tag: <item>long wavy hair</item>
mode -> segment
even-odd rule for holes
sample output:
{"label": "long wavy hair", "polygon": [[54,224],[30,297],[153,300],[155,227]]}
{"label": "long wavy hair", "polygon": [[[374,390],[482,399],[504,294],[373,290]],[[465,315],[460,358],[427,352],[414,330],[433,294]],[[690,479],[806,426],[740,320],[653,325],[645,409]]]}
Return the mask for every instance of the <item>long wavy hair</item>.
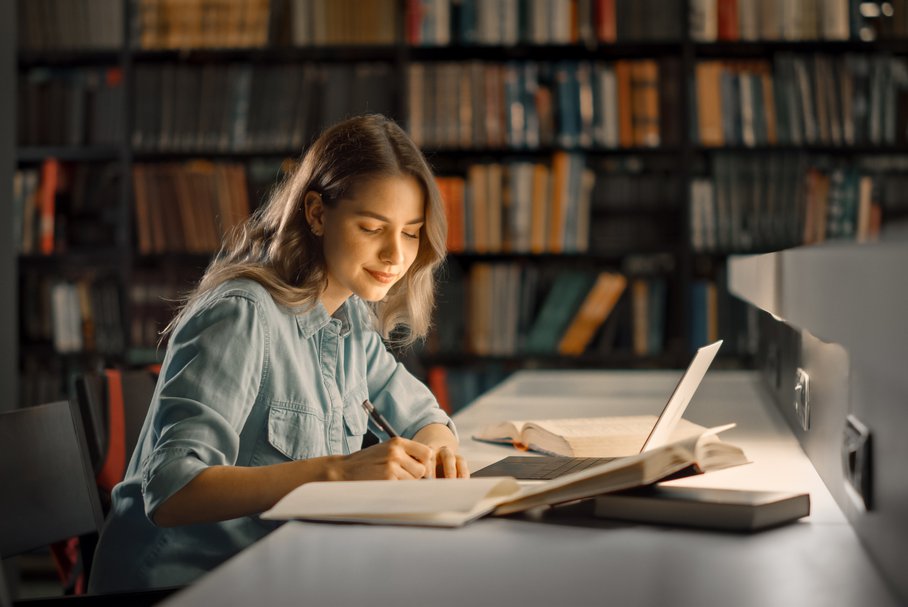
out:
{"label": "long wavy hair", "polygon": [[196,287],[184,301],[179,311],[162,334],[166,337],[191,310],[194,303],[217,286],[231,279],[248,278],[262,284],[278,304],[290,308],[312,308],[327,285],[327,273],[322,240],[311,232],[305,216],[304,199],[308,192],[318,193],[327,207],[333,207],[359,183],[378,177],[413,177],[420,184],[425,202],[425,222],[421,230],[417,256],[402,280],[395,284],[381,302],[366,302],[372,311],[374,326],[386,340],[394,337],[395,344],[406,346],[424,337],[429,329],[434,305],[435,271],[444,260],[447,226],[440,195],[433,174],[420,150],[395,122],[381,115],[370,114],[351,118],[326,129],[305,153],[299,166],[273,189],[265,204],[229,235]]}

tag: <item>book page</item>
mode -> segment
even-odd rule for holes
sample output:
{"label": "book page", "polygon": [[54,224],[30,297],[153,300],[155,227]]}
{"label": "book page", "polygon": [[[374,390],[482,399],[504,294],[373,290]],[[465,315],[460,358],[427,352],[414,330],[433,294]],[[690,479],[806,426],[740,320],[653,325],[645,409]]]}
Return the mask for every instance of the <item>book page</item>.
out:
{"label": "book page", "polygon": [[417,518],[421,515],[446,512],[469,513],[484,499],[509,495],[518,491],[520,487],[514,479],[507,477],[491,477],[471,479],[424,479],[416,481],[361,481],[317,482],[301,485],[279,501],[273,508],[262,514],[262,518],[279,520],[296,518],[365,520],[378,519],[388,515],[393,518],[410,517]]}

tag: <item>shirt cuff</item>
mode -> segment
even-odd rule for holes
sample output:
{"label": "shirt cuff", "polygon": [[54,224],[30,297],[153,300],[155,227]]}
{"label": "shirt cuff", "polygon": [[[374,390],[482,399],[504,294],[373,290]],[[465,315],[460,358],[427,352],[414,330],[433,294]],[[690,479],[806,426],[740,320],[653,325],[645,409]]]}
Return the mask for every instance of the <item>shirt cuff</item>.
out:
{"label": "shirt cuff", "polygon": [[143,465],[142,490],[146,516],[154,524],[153,516],[157,508],[164,502],[194,479],[207,465],[195,456],[195,452],[188,448],[168,448],[154,451]]}

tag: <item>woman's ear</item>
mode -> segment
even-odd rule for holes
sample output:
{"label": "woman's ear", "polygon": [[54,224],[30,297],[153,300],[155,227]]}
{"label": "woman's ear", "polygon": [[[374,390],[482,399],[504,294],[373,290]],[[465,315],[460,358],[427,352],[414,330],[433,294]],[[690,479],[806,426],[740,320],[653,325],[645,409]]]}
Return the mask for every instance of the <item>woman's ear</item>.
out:
{"label": "woman's ear", "polygon": [[324,231],[324,212],[325,208],[321,195],[312,191],[308,191],[305,195],[304,199],[305,213],[306,220],[312,233],[317,236],[323,235]]}

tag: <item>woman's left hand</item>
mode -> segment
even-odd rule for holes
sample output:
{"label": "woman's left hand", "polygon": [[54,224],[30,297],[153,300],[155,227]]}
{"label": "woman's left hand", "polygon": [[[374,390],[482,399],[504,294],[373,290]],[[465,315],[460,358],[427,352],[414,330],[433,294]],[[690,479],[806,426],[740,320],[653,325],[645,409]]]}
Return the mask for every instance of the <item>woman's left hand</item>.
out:
{"label": "woman's left hand", "polygon": [[466,461],[463,457],[448,445],[444,445],[434,450],[434,467],[431,462],[427,463],[427,473],[426,478],[469,478],[470,475]]}

